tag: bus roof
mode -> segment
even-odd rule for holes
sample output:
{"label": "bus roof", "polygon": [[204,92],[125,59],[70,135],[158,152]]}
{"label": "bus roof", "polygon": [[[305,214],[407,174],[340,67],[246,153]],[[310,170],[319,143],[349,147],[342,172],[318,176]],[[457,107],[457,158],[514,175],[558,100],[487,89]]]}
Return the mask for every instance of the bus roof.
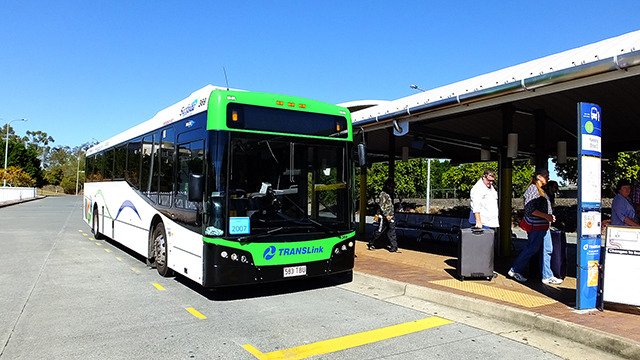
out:
{"label": "bus roof", "polygon": [[[193,115],[206,111],[208,108],[210,97],[214,91],[245,91],[210,85],[208,85],[196,91],[183,100],[160,111],[152,118],[110,138],[88,149],[86,153],[89,156],[111,147],[142,135],[153,131],[171,123],[176,122]],[[264,93],[253,93],[256,94],[267,95]],[[272,96],[277,94],[268,94]],[[344,111],[348,111],[345,107]]]}
{"label": "bus roof", "polygon": [[102,150],[135,137],[149,132],[171,123],[207,110],[208,100],[213,90],[232,90],[226,88],[210,85],[205,86],[205,87],[195,91],[186,98],[171,106],[158,112],[154,117],[108,139],[94,146],[87,150],[87,155],[91,155]]}

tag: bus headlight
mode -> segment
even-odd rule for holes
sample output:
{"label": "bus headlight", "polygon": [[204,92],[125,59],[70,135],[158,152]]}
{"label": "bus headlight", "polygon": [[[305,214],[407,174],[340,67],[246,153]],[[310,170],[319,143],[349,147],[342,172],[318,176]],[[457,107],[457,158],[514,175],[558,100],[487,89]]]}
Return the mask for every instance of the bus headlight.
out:
{"label": "bus headlight", "polygon": [[355,244],[355,242],[351,239],[352,240],[347,240],[336,244],[332,250],[332,257],[335,256],[343,256],[348,253],[353,253]]}
{"label": "bus headlight", "polygon": [[251,253],[247,252],[243,250],[220,246],[218,245],[217,253],[215,263],[222,266],[226,265],[230,265],[237,266],[240,264],[247,265],[253,265],[253,259]]}

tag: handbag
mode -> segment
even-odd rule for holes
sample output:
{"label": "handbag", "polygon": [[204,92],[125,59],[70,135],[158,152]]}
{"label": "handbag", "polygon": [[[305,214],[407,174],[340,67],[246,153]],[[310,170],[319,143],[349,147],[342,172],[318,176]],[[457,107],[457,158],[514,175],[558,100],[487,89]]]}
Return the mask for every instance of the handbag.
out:
{"label": "handbag", "polygon": [[521,229],[522,229],[527,232],[531,232],[533,227],[532,224],[528,223],[524,217],[523,218],[519,225]]}

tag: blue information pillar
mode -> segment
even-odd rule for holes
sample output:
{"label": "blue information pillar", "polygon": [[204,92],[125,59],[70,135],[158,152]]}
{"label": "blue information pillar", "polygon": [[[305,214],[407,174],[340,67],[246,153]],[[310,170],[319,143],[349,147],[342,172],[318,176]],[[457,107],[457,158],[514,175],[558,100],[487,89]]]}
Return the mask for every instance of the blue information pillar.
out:
{"label": "blue information pillar", "polygon": [[578,103],[578,124],[579,128],[578,147],[578,217],[577,236],[578,241],[576,305],[576,309],[586,309],[595,308],[597,300],[601,242],[601,114],[600,107],[594,104],[584,103]]}

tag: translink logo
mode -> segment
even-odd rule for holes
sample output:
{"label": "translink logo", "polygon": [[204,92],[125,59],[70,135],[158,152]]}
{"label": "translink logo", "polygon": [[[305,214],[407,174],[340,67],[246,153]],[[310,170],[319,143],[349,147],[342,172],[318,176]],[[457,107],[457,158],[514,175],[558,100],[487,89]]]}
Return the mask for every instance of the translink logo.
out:
{"label": "translink logo", "polygon": [[269,260],[273,258],[276,254],[280,256],[303,255],[308,254],[323,253],[324,251],[322,246],[315,247],[317,246],[298,247],[277,249],[275,246],[269,246],[265,251],[263,255],[265,260]]}

